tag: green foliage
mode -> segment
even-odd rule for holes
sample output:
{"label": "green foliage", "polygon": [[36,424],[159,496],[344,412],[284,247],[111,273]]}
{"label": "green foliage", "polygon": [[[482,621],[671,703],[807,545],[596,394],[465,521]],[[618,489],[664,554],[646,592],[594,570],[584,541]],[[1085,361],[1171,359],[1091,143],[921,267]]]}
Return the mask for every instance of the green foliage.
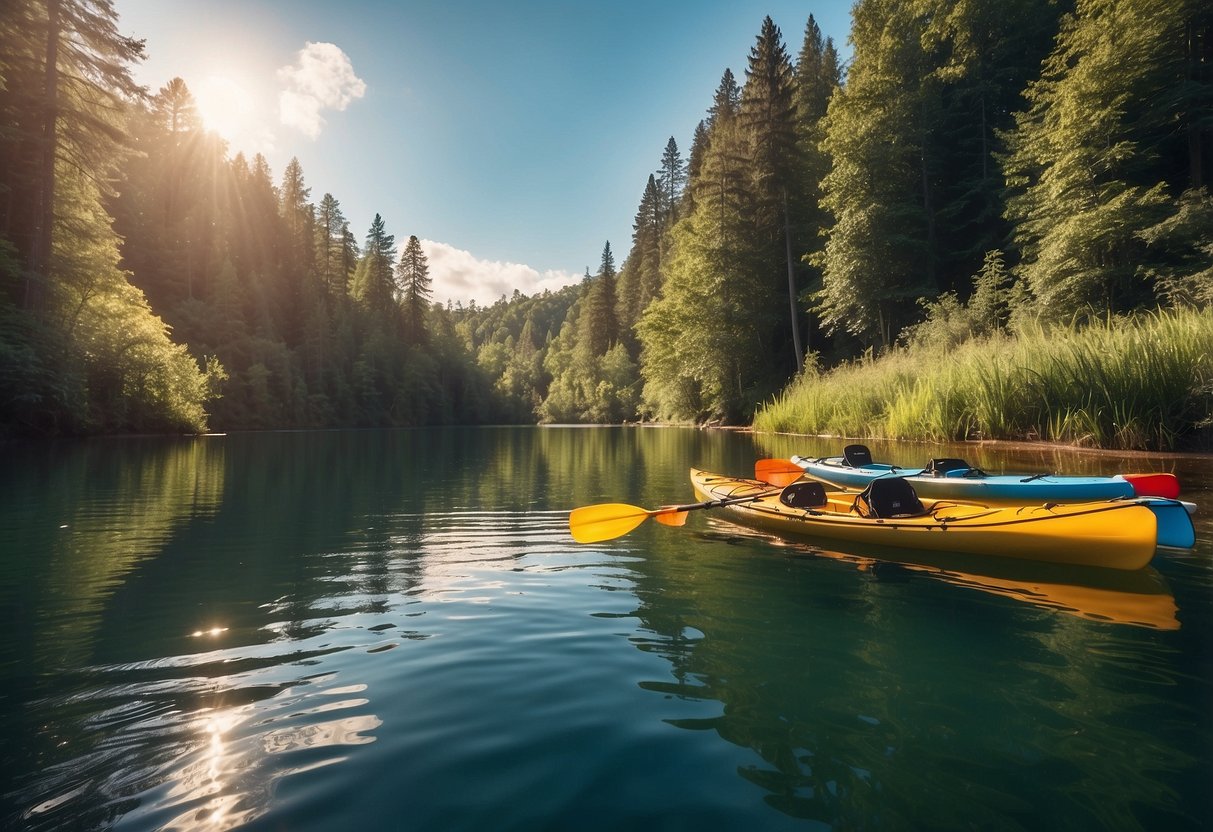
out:
{"label": "green foliage", "polygon": [[756,255],[747,238],[744,222],[752,207],[752,196],[738,172],[742,136],[735,123],[716,121],[694,212],[669,233],[670,255],[663,295],[646,309],[637,327],[642,345],[641,372],[644,379],[643,410],[652,417],[669,420],[743,419],[757,392],[770,384],[770,340],[777,308],[770,302],[774,292],[769,282],[763,285]]}
{"label": "green foliage", "polygon": [[616,278],[613,255],[608,242],[604,248],[599,274],[583,281],[581,297],[572,308],[559,334],[549,345],[541,364],[551,380],[546,396],[535,410],[541,421],[560,423],[616,423],[635,418],[639,385],[636,367],[625,344],[616,339],[614,290]]}
{"label": "green foliage", "polygon": [[369,311],[381,317],[388,315],[394,307],[395,282],[393,269],[396,252],[394,235],[388,234],[382,217],[377,213],[367,234],[364,250],[354,275],[351,294]]}
{"label": "green foliage", "polygon": [[613,255],[608,241],[604,246],[600,268],[597,276],[588,283],[580,318],[580,334],[589,353],[595,356],[602,356],[618,341],[618,327],[616,319],[616,274]]}
{"label": "green foliage", "polygon": [[[796,139],[800,167],[796,181],[800,192],[792,191],[790,225],[794,234],[793,253],[799,255],[802,267],[819,257],[822,236],[829,223],[828,216],[821,206],[821,184],[830,169],[831,159],[822,147],[825,131],[824,119],[830,99],[841,84],[841,72],[835,47],[831,39],[824,37],[811,14],[806,25],[802,47],[796,63],[793,92],[796,109]],[[820,279],[819,270],[813,269],[813,278]]]}
{"label": "green foliage", "polygon": [[1208,445],[1213,408],[1213,309],[1160,312],[1127,319],[1111,319],[1080,328],[1062,329],[1033,325],[1014,337],[999,335],[972,339],[947,352],[925,344],[896,350],[883,358],[844,365],[830,372],[809,371],[757,415],[753,425],[760,430],[929,440],[998,439],[1040,439],[1112,448],[1168,450],[1183,446]]}
{"label": "green foliage", "polygon": [[661,221],[660,207],[662,198],[654,176],[650,174],[633,225],[633,245],[617,280],[616,316],[622,341],[634,357],[639,354],[639,346],[634,329],[641,313],[659,294],[661,283],[662,240],[665,230]]}
{"label": "green foliage", "polygon": [[396,269],[396,288],[403,306],[406,328],[405,336],[407,341],[415,344],[424,341],[426,337],[425,320],[432,298],[432,282],[428,270],[428,261],[416,236],[410,236]]}
{"label": "green foliage", "polygon": [[[214,360],[202,371],[183,345],[172,343],[168,329],[120,267],[119,240],[105,205],[117,167],[128,158],[123,110],[139,93],[129,75],[129,63],[141,56],[142,44],[119,36],[111,2],[65,0],[55,5],[24,2],[7,5],[0,22],[0,74],[5,80],[0,100],[6,127],[0,135],[0,189],[7,195],[0,213],[0,225],[10,237],[0,247],[0,410],[5,431],[38,433],[137,431],[199,432],[207,427],[204,409],[224,371]],[[190,123],[189,99],[172,87],[157,99],[171,111],[166,130]],[[37,153],[26,152],[36,135]],[[14,25],[19,20],[26,28],[19,36]]]}
{"label": "green foliage", "polygon": [[998,129],[1007,127],[1021,91],[1052,36],[1058,7],[1047,0],[959,4],[938,0],[864,0],[855,6],[851,39],[855,48],[845,87],[830,100],[823,145],[834,165],[822,182],[823,206],[835,217],[824,250],[812,259],[822,269],[823,284],[815,299],[827,333],[851,333],[865,345],[887,347],[903,327],[912,323],[913,302],[951,289],[963,300],[973,288],[968,278],[978,267],[983,252],[1003,246],[1002,185],[993,162]]}
{"label": "green foliage", "polygon": [[[1197,0],[1078,0],[1071,15],[1057,0],[860,0],[853,10],[853,56],[844,86],[835,48],[809,16],[794,64],[772,19],[763,20],[747,62],[744,87],[725,69],[685,163],[672,136],[641,193],[630,250],[618,269],[608,244],[596,275],[576,287],[479,306],[433,307],[427,260],[415,236],[400,251],[377,214],[361,251],[335,196],[312,204],[301,164],[292,158],[277,185],[264,157],[229,156],[221,139],[202,131],[190,91],[178,77],[143,99],[128,74],[143,45],[120,36],[111,0],[12,0],[0,7],[0,428],[7,431],[198,430],[208,420],[215,428],[409,424],[492,421],[744,420],[792,375],[808,332],[809,364],[794,388],[758,417],[808,429],[932,436],[1041,435],[1079,441],[1165,446],[1196,430],[1202,399],[1159,381],[1176,373],[1161,355],[1144,371],[1128,357],[1095,362],[1096,351],[1031,351],[1057,334],[1052,325],[1151,307],[1206,310],[1213,299],[1213,210],[1204,173],[1213,165],[1212,11]],[[1120,357],[1129,348],[1110,334],[1098,348]],[[1098,342],[1097,326],[1072,332],[1074,344]],[[1188,349],[1185,311],[1169,336]]]}
{"label": "green foliage", "polygon": [[[1054,51],[1045,64],[1040,79],[1027,88],[1028,110],[1017,116],[1016,127],[1007,137],[1010,150],[1004,164],[1007,182],[1016,191],[1006,210],[1022,260],[1016,270],[1032,292],[1035,317],[1056,321],[1078,314],[1103,314],[1135,308],[1151,298],[1140,277],[1162,277],[1161,294],[1171,289],[1166,266],[1156,267],[1152,261],[1166,253],[1149,247],[1140,231],[1167,228],[1167,217],[1185,211],[1171,195],[1190,185],[1201,186],[1200,132],[1208,129],[1209,78],[1193,74],[1194,49],[1210,36],[1211,22],[1207,4],[1178,0],[1083,0],[1064,21]],[[1189,153],[1189,133],[1197,148]]]}
{"label": "green foliage", "polygon": [[[642,413],[660,419],[684,421],[711,420],[739,421],[749,417],[754,402],[778,386],[798,357],[790,347],[794,339],[787,319],[788,295],[799,296],[794,269],[800,258],[789,264],[792,246],[792,203],[802,200],[801,169],[794,73],[777,26],[767,17],[751,52],[744,89],[739,89],[730,71],[725,70],[707,118],[693,145],[682,218],[663,235],[661,292],[642,312],[635,328],[641,345]],[[636,254],[646,255],[639,247],[641,222],[639,215]]]}
{"label": "green foliage", "polygon": [[[930,278],[927,211],[921,186],[925,161],[924,121],[932,100],[924,78],[924,58],[920,48],[922,23],[907,4],[883,0],[868,0],[855,5],[852,37],[856,53],[845,85],[831,100],[825,122],[826,135],[823,145],[834,165],[822,183],[824,205],[835,218],[824,251],[817,261],[823,272],[823,284],[815,306],[827,332],[848,332],[867,344],[889,345],[898,329],[907,322],[901,313],[914,299],[935,293]],[[888,37],[889,32],[905,33],[899,37]]]}
{"label": "green foliage", "polygon": [[590,424],[619,423],[634,417],[638,402],[636,368],[622,345],[616,344],[604,356],[595,356],[584,350],[550,352],[545,367],[553,376],[548,395],[537,409],[541,422],[549,423],[585,423]]}
{"label": "green foliage", "polygon": [[994,250],[987,253],[983,268],[973,279],[974,291],[968,303],[962,303],[955,292],[945,292],[934,300],[919,299],[926,313],[925,321],[902,330],[901,340],[911,346],[928,350],[945,351],[972,338],[991,335],[1005,328],[1013,295],[1009,287],[1011,278],[1005,266],[1002,251]]}
{"label": "green foliage", "polygon": [[58,335],[49,331],[32,316],[10,305],[0,303],[0,433],[48,434],[75,428],[74,413],[81,408],[77,398],[80,386],[77,370],[66,359],[66,350]]}
{"label": "green foliage", "polygon": [[1175,212],[1155,225],[1139,230],[1136,236],[1146,243],[1150,251],[1149,264],[1139,266],[1139,275],[1154,285],[1160,300],[1171,306],[1190,306],[1198,308],[1213,306],[1213,199],[1206,188],[1185,190],[1178,201]]}

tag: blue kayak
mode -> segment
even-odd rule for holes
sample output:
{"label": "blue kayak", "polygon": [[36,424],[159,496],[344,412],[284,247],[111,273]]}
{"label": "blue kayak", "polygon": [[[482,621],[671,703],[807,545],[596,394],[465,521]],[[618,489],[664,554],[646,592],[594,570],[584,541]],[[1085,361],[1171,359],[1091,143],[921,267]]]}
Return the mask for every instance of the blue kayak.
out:
{"label": "blue kayak", "polygon": [[1067,476],[1051,474],[1021,475],[991,475],[959,459],[933,459],[923,468],[906,468],[872,461],[870,451],[863,445],[848,445],[843,456],[815,459],[793,456],[791,460],[811,477],[840,487],[862,490],[875,479],[895,477],[907,479],[919,496],[935,499],[948,499],[992,505],[1027,505],[1041,503],[1072,503],[1114,500],[1139,502],[1150,507],[1158,519],[1158,545],[1188,549],[1194,545],[1194,530],[1190,516],[1195,507],[1179,500],[1149,496],[1138,496],[1132,483],[1123,476]]}
{"label": "blue kayak", "polygon": [[861,445],[848,445],[842,457],[811,459],[795,456],[791,460],[812,477],[840,486],[861,489],[875,479],[894,476],[907,479],[919,495],[935,499],[955,499],[992,504],[1025,504],[1041,502],[1073,503],[1125,498],[1137,496],[1132,484],[1121,476],[1061,476],[1050,474],[1024,475],[991,475],[959,459],[933,459],[923,468],[908,468],[873,462],[867,448]]}

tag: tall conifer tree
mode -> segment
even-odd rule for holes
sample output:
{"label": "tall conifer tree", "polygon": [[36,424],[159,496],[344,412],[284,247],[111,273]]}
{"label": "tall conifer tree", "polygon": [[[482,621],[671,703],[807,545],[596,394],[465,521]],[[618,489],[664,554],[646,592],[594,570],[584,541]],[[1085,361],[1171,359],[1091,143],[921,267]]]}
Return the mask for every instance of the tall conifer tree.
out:
{"label": "tall conifer tree", "polygon": [[402,253],[396,272],[397,286],[404,312],[406,325],[405,336],[410,343],[419,343],[424,341],[426,336],[425,319],[431,303],[432,289],[432,281],[429,275],[428,260],[416,236],[410,236]]}
{"label": "tall conifer tree", "polygon": [[[831,39],[825,37],[811,14],[806,24],[802,46],[796,63],[793,96],[796,108],[796,137],[800,168],[799,181],[800,192],[791,204],[793,251],[810,273],[807,284],[820,287],[820,269],[808,265],[819,255],[822,239],[829,224],[829,215],[821,206],[822,190],[820,185],[830,170],[830,159],[820,146],[825,133],[823,123],[830,99],[841,83],[837,52]],[[808,320],[806,329],[805,349],[813,349],[812,321]]]}
{"label": "tall conifer tree", "polygon": [[659,208],[663,198],[654,176],[650,174],[633,223],[632,247],[617,280],[616,314],[620,338],[634,361],[638,357],[639,348],[633,328],[643,311],[659,295],[661,280],[660,266],[665,228],[662,223]]}
{"label": "tall conifer tree", "polygon": [[350,263],[344,255],[348,226],[338,201],[331,193],[325,193],[319,206],[316,217],[317,265],[321,280],[330,297],[339,299],[347,295],[350,272]]}
{"label": "tall conifer tree", "polygon": [[608,241],[604,246],[598,274],[589,283],[581,314],[581,338],[593,356],[603,356],[618,339],[618,328],[616,320],[616,273],[613,254]]}
{"label": "tall conifer tree", "polygon": [[832,97],[825,123],[824,151],[832,157],[832,169],[823,182],[823,204],[834,217],[825,248],[817,261],[823,272],[823,285],[815,307],[827,332],[848,332],[867,345],[889,346],[902,326],[910,322],[914,299],[938,293],[932,277],[930,179],[924,120],[931,109],[930,89],[923,85],[925,59],[921,43],[923,22],[905,0],[859,0],[853,8],[852,42],[855,50],[845,86]]}
{"label": "tall conifer tree", "polygon": [[795,271],[799,256],[793,254],[791,202],[799,199],[803,188],[796,130],[796,106],[793,99],[793,69],[783,43],[780,30],[768,15],[764,21],[755,45],[751,50],[740,107],[740,118],[751,144],[751,166],[754,194],[756,232],[763,246],[764,270],[775,284],[782,281],[787,293],[792,349],[797,371],[804,364],[800,332],[799,292]]}
{"label": "tall conifer tree", "polygon": [[363,253],[354,275],[352,293],[368,310],[382,315],[395,308],[393,269],[396,252],[394,235],[387,234],[383,218],[377,212],[367,233]]}
{"label": "tall conifer tree", "polygon": [[674,137],[670,136],[662,156],[661,164],[657,179],[661,199],[659,204],[658,219],[663,226],[670,224],[676,217],[686,179],[686,169]]}

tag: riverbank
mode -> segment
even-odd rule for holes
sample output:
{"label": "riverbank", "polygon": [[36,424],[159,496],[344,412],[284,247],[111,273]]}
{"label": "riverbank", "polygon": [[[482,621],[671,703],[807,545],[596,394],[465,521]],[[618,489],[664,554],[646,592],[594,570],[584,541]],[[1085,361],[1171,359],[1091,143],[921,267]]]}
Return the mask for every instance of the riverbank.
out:
{"label": "riverbank", "polygon": [[900,348],[880,358],[867,358],[824,372],[809,370],[754,416],[753,429],[766,432],[867,437],[941,442],[970,440],[1039,441],[1122,451],[1205,451],[1213,449],[1213,311],[1177,310],[1109,321],[1078,330],[1037,328],[1018,334],[971,340],[942,355],[922,348]]}

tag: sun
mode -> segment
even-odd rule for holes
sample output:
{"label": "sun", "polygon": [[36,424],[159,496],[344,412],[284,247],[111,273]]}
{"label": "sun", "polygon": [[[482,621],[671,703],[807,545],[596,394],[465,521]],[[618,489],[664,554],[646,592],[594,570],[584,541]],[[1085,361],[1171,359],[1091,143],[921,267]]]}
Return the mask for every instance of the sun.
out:
{"label": "sun", "polygon": [[231,143],[235,143],[251,130],[255,114],[253,97],[245,86],[228,76],[212,75],[205,78],[195,91],[194,95],[198,113],[205,128],[216,133]]}

